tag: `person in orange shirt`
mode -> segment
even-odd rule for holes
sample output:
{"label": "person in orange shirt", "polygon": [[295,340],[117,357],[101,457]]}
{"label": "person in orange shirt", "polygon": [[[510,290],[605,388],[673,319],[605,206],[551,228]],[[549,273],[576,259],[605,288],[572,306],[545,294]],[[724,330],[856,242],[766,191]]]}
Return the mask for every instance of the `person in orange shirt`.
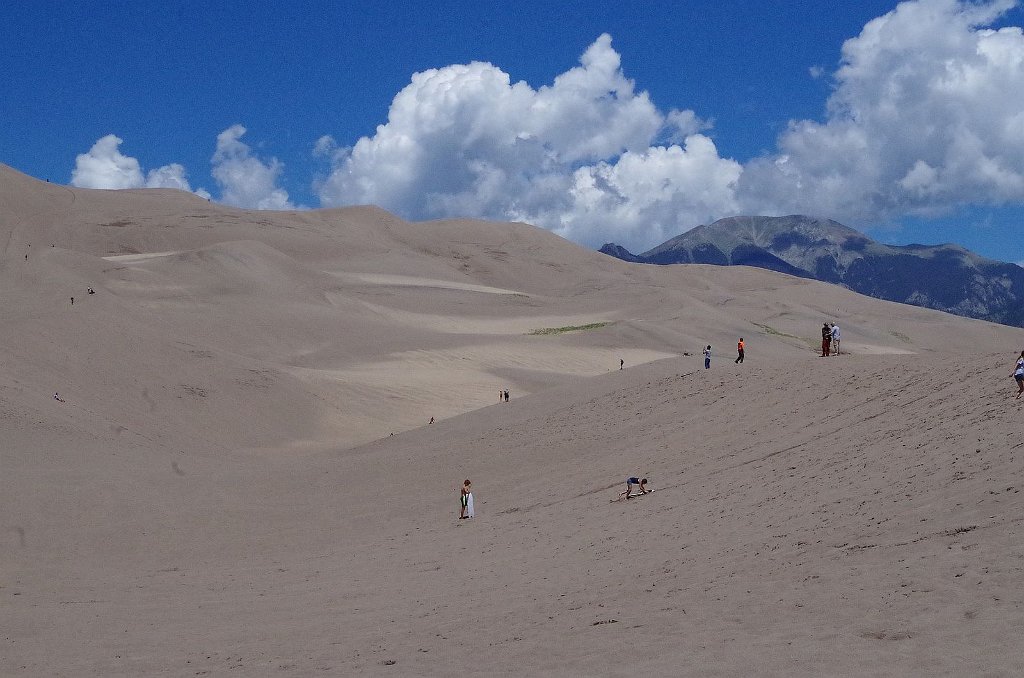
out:
{"label": "person in orange shirt", "polygon": [[737,346],[738,356],[734,363],[744,363],[744,354],[745,346],[744,339],[740,336]]}

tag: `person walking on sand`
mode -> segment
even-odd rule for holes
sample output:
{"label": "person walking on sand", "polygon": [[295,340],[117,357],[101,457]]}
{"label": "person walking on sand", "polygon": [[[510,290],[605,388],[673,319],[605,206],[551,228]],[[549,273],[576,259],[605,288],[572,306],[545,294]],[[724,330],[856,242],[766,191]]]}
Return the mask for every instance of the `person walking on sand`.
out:
{"label": "person walking on sand", "polygon": [[1015,378],[1019,389],[1016,398],[1019,399],[1024,392],[1024,351],[1022,351],[1019,358],[1017,359],[1014,371],[1011,376]]}
{"label": "person walking on sand", "polygon": [[840,352],[840,340],[841,336],[839,327],[836,323],[832,323],[830,332],[831,344],[831,354],[838,356]]}
{"label": "person walking on sand", "polygon": [[508,389],[506,388],[503,393],[504,401],[505,402],[509,402],[510,394]]}
{"label": "person walking on sand", "polygon": [[711,345],[707,345],[703,352],[704,359],[705,365],[705,369],[709,369],[711,361],[712,349]]}
{"label": "person walking on sand", "polygon": [[737,346],[738,356],[734,363],[740,364],[744,362],[744,356],[745,346],[744,339],[740,336]]}
{"label": "person walking on sand", "polygon": [[620,357],[620,370],[622,370],[624,366],[624,359],[621,359]]}
{"label": "person walking on sand", "polygon": [[831,329],[828,323],[824,322],[821,330],[822,338],[822,353],[821,357],[829,357],[830,353],[831,335]]}
{"label": "person walking on sand", "polygon": [[466,478],[461,489],[460,502],[460,512],[459,519],[465,519],[471,517],[471,503],[472,499],[471,490],[471,480]]}
{"label": "person walking on sand", "polygon": [[639,494],[645,494],[651,491],[646,488],[648,482],[647,478],[639,478],[630,476],[626,479],[627,489],[619,494],[619,499],[628,499],[633,497],[632,489],[635,484],[639,489]]}

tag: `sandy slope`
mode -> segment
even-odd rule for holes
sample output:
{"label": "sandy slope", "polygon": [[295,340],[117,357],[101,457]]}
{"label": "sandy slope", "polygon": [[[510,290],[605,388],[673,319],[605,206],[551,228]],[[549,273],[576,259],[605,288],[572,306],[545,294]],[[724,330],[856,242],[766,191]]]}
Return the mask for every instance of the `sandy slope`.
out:
{"label": "sandy slope", "polygon": [[[0,516],[0,673],[25,676],[252,675],[627,675],[643,669],[654,675],[1019,675],[1024,669],[1017,631],[1024,623],[1020,413],[1009,374],[1020,331],[870,299],[834,287],[751,269],[634,266],[586,251],[530,226],[466,221],[409,224],[374,208],[267,214],[231,210],[171,191],[90,192],[39,183],[0,166]],[[824,319],[839,321],[849,355],[825,360],[814,355],[816,329]],[[613,503],[627,473],[650,476],[655,494]],[[473,478],[479,517],[458,522],[456,486]],[[608,322],[594,330],[537,335],[531,330]],[[735,366],[732,347],[740,334],[748,340],[748,361]],[[705,372],[698,354],[706,342],[717,348],[713,368]],[[512,403],[496,403],[502,387],[512,389]]]}

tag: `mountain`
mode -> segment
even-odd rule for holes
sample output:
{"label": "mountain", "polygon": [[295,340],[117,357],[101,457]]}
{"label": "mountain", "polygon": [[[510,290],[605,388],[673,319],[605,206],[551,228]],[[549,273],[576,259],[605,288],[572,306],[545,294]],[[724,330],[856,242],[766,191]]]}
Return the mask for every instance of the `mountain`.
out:
{"label": "mountain", "polygon": [[1024,327],[1024,269],[1017,265],[985,258],[954,244],[893,246],[876,242],[857,231],[831,220],[793,215],[782,217],[746,216],[726,218],[681,234],[640,255],[634,255],[623,247],[610,243],[603,246],[601,252],[626,261],[655,264],[691,263],[752,266],[841,285],[868,296],[940,310],[963,316]]}

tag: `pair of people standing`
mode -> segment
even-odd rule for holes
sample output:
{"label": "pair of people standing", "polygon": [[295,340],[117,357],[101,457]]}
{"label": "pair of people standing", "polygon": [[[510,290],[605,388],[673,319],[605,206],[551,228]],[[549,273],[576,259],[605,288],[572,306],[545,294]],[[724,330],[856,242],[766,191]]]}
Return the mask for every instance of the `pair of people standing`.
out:
{"label": "pair of people standing", "polygon": [[840,337],[840,328],[833,322],[830,326],[827,322],[823,324],[821,331],[822,337],[822,357],[828,357],[831,355],[839,355]]}

